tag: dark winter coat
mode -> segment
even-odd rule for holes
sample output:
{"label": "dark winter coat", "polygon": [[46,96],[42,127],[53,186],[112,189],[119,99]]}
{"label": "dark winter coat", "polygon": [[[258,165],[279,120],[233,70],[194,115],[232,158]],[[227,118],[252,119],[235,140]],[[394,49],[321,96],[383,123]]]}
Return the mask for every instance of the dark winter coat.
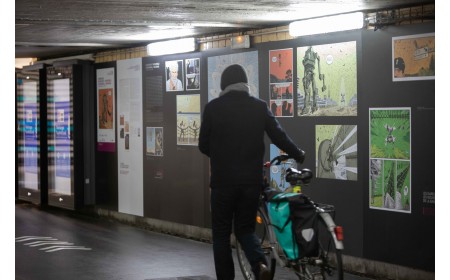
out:
{"label": "dark winter coat", "polygon": [[265,101],[258,99],[243,91],[231,91],[207,103],[204,109],[199,138],[199,150],[210,158],[211,176],[211,188],[240,184],[262,184],[263,180],[262,175],[265,149],[264,138],[265,131],[275,145],[296,159],[302,158],[301,152],[285,132],[269,109]]}

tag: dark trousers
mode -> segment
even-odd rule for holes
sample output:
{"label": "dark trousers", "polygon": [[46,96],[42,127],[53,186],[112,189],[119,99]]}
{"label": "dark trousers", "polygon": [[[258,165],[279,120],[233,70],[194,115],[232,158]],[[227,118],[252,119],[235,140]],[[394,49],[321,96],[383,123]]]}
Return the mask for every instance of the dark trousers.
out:
{"label": "dark trousers", "polygon": [[256,267],[259,262],[266,264],[266,260],[258,238],[255,234],[255,230],[256,216],[261,188],[259,185],[237,185],[211,189],[212,232],[213,236],[213,248],[214,258],[217,280],[231,280],[235,278],[235,273],[230,240],[233,225],[236,238],[238,239],[252,267]]}

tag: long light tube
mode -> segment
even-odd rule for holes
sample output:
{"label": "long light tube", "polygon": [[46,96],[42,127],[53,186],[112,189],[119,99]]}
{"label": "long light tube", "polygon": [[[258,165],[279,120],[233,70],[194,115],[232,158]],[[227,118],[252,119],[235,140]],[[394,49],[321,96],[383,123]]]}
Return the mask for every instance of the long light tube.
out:
{"label": "long light tube", "polygon": [[304,20],[293,22],[289,24],[289,32],[290,36],[295,37],[317,34],[327,33],[348,30],[359,29],[364,26],[364,16],[362,12],[357,12],[355,13],[343,14],[332,16]]}
{"label": "long light tube", "polygon": [[188,52],[195,51],[197,46],[196,43],[195,38],[185,38],[181,39],[171,40],[152,43],[147,45],[147,54],[150,56],[167,55],[165,54],[183,53]]}

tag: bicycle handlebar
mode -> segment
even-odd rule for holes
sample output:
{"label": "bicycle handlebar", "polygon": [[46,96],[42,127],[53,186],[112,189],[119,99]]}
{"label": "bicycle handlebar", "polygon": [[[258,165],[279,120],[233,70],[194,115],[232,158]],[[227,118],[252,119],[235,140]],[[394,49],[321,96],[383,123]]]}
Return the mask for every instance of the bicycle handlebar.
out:
{"label": "bicycle handlebar", "polygon": [[263,166],[264,167],[268,168],[272,166],[273,165],[280,165],[281,163],[282,162],[292,158],[285,154],[281,154],[283,155],[279,155],[274,158],[269,162],[264,163]]}
{"label": "bicycle handlebar", "polygon": [[[308,168],[304,168],[300,170],[298,170],[294,168],[288,168],[286,171],[286,175],[285,177],[287,182],[288,182],[292,185],[297,185],[300,183],[306,184],[309,183],[313,176],[313,172],[309,169]],[[288,155],[284,154],[283,154],[273,158],[270,162],[266,162],[263,166],[267,168],[273,165],[280,165],[282,161],[283,162],[287,160],[293,158]]]}

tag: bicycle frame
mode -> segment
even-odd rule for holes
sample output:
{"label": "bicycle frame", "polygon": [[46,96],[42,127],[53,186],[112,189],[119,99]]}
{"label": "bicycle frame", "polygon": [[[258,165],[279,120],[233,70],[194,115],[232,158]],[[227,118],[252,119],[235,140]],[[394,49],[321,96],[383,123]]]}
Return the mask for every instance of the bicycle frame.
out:
{"label": "bicycle frame", "polygon": [[[334,240],[335,245],[337,250],[343,250],[344,248],[343,242],[342,241],[337,239],[336,233],[335,230],[336,226],[333,219],[329,213],[327,212],[319,212],[319,214],[322,219],[325,223],[328,230],[331,234]],[[321,209],[322,211],[324,210],[322,209]]]}
{"label": "bicycle frame", "polygon": [[[259,230],[261,242],[269,261],[268,263],[273,277],[274,276],[276,264],[280,266],[292,270],[301,280],[310,280],[314,279],[318,276],[322,279],[329,279],[328,276],[337,275],[338,279],[343,280],[343,269],[342,252],[344,248],[342,227],[336,225],[334,221],[335,211],[334,206],[321,203],[316,203],[303,193],[301,196],[305,201],[301,203],[308,203],[314,207],[318,219],[317,238],[318,253],[313,253],[309,257],[305,252],[305,256],[300,258],[292,258],[289,251],[286,251],[279,242],[277,236],[279,228],[273,224],[269,211],[269,203],[276,200],[272,200],[274,193],[268,190],[273,188],[269,184],[264,172],[265,190],[262,189],[258,210],[261,219],[257,219],[257,223],[263,226]],[[290,184],[294,193],[301,193],[302,186],[306,187],[313,176],[312,171],[306,168],[299,170],[292,168],[288,168],[285,179]],[[238,256],[239,263],[245,279],[252,279],[248,261],[247,261],[240,245],[237,242]],[[263,167],[268,168],[276,161],[280,162],[285,161],[289,157],[280,155],[275,158],[269,163],[265,163]],[[275,193],[275,198],[278,194],[279,193]]]}
{"label": "bicycle frame", "polygon": [[[278,243],[271,221],[270,216],[268,213],[268,205],[266,201],[262,201],[262,206],[264,210],[262,212],[265,217],[264,217],[268,223],[269,232],[268,230],[269,240],[269,244],[275,258],[278,264],[282,267],[286,267],[287,265],[286,261],[282,260],[278,253],[277,248]],[[321,218],[324,222],[328,231],[329,231],[333,238],[335,243],[336,249],[340,250],[344,249],[343,241],[338,240],[335,231],[336,225],[334,221],[329,212],[326,211],[320,207],[316,206],[316,210]]]}

